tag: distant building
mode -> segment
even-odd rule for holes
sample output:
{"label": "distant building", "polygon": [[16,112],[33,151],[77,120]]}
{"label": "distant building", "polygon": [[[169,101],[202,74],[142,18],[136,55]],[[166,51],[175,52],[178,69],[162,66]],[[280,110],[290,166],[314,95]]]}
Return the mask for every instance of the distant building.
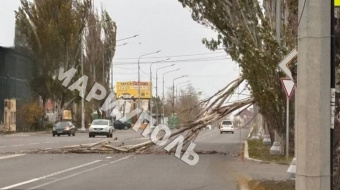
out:
{"label": "distant building", "polygon": [[253,112],[247,109],[246,109],[239,114],[241,115],[239,115],[242,120],[243,120],[243,124],[245,125],[246,124],[252,119],[254,114],[253,113]]}
{"label": "distant building", "polygon": [[233,121],[235,125],[240,125],[242,127],[246,125],[251,126],[249,122],[251,121],[254,115],[252,107],[250,110],[246,109],[241,112],[241,113],[236,116],[233,117]]}
{"label": "distant building", "polygon": [[[16,99],[16,111],[23,104],[25,100],[31,99],[31,93],[30,82],[33,77],[33,61],[12,48],[6,48],[0,46],[0,123],[4,123],[4,119],[5,101],[7,99]],[[12,118],[16,118],[16,113],[12,113]],[[20,131],[20,126],[17,125],[16,129]]]}

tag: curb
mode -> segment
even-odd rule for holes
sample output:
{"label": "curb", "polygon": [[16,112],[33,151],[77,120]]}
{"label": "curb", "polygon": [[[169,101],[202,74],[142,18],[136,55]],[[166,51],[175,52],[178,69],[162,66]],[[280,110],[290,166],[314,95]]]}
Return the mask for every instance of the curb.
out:
{"label": "curb", "polygon": [[244,146],[244,159],[246,159],[246,160],[255,162],[265,164],[283,165],[287,165],[287,166],[291,164],[287,164],[281,163],[283,164],[279,163],[276,163],[268,161],[261,160],[252,158],[249,157],[248,144],[246,139]]}
{"label": "curb", "polygon": [[252,126],[247,138],[248,140],[250,138],[250,134],[251,134],[254,128],[252,127],[254,126]]}
{"label": "curb", "polygon": [[[254,159],[249,157],[248,144],[246,139],[244,147],[244,158],[247,160],[256,162],[261,163],[272,163],[268,161],[258,160],[260,159]],[[274,162],[273,164],[275,164]]]}

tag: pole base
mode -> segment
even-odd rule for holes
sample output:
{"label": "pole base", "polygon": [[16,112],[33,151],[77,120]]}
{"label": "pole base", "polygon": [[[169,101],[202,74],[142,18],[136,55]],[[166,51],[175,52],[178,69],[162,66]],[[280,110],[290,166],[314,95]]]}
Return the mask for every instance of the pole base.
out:
{"label": "pole base", "polygon": [[85,128],[81,128],[76,131],[79,133],[87,133],[88,132]]}
{"label": "pole base", "polygon": [[269,135],[264,135],[263,141],[263,145],[267,145],[267,146],[271,145],[271,140]]}
{"label": "pole base", "polygon": [[296,158],[294,158],[291,163],[291,164],[288,169],[287,172],[289,174],[289,178],[293,180],[295,180],[296,168]]}
{"label": "pole base", "polygon": [[273,155],[280,155],[281,153],[281,146],[280,142],[274,142],[272,147],[270,149],[270,154]]}
{"label": "pole base", "polygon": [[254,140],[259,140],[260,139],[259,135],[254,135],[254,137],[253,135],[251,139]]}

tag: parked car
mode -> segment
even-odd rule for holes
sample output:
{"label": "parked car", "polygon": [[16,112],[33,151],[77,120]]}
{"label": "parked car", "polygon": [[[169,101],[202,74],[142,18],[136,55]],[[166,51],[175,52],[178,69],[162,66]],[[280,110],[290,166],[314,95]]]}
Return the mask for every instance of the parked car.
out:
{"label": "parked car", "polygon": [[89,129],[89,138],[97,136],[95,135],[100,135],[107,136],[107,138],[112,137],[114,129],[111,120],[101,119],[95,119],[91,124],[90,128]]}
{"label": "parked car", "polygon": [[230,133],[234,134],[234,127],[232,121],[228,120],[223,120],[220,125],[219,127],[221,135],[223,132],[232,132]]}
{"label": "parked car", "polygon": [[123,129],[127,130],[127,129],[131,128],[131,124],[127,122],[121,122],[120,120],[116,120],[115,122],[114,120],[114,128],[117,129]]}
{"label": "parked car", "polygon": [[60,122],[56,122],[53,127],[52,134],[54,138],[55,135],[59,136],[62,135],[75,136],[76,131],[76,127],[74,126],[72,122],[68,121],[58,121]]}

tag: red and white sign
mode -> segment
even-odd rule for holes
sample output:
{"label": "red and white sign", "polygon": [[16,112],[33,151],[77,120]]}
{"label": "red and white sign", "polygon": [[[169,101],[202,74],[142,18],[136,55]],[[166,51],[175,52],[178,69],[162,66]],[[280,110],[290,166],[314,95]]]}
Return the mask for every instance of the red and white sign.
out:
{"label": "red and white sign", "polygon": [[290,80],[292,79],[286,78],[281,78],[281,82],[283,86],[287,97],[290,98],[292,95],[295,88],[295,84],[294,81]]}

